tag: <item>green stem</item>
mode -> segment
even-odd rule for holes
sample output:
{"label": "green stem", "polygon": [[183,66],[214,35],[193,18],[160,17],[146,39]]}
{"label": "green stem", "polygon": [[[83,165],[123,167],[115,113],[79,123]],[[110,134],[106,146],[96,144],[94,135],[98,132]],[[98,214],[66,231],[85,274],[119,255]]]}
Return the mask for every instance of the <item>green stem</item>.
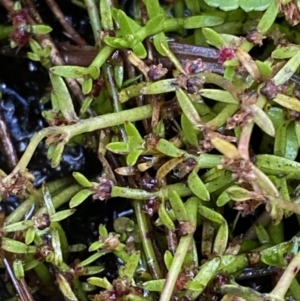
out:
{"label": "green stem", "polygon": [[294,278],[291,283],[290,287],[289,288],[292,295],[295,301],[300,301],[300,286],[297,280],[297,279]]}
{"label": "green stem", "polygon": [[[79,184],[74,184],[72,185],[60,192],[52,198],[53,205],[55,209],[59,208],[62,205],[69,201],[78,191],[82,190],[82,186]],[[47,209],[45,208],[47,207],[43,207],[37,212],[40,213],[45,213]]]}
{"label": "green stem", "polygon": [[101,30],[100,15],[98,9],[94,0],[84,0],[84,2],[86,6],[89,17],[89,18],[93,32],[94,37],[96,45],[100,47],[101,46],[100,35]]}
{"label": "green stem", "polygon": [[160,279],[163,277],[162,272],[158,263],[154,249],[149,234],[149,228],[148,224],[149,224],[146,214],[142,211],[142,208],[143,202],[139,200],[134,200],[133,203],[135,214],[137,221],[139,229],[143,247],[144,253],[146,257],[147,263],[151,273],[154,279]]}
{"label": "green stem", "polygon": [[194,158],[197,160],[198,164],[200,167],[200,169],[208,169],[213,168],[221,164],[223,159],[223,156],[221,155],[205,154],[205,153],[197,157]]}
{"label": "green stem", "polygon": [[176,183],[178,184],[174,184],[162,187],[159,191],[155,192],[148,192],[144,190],[140,189],[136,189],[124,187],[114,186],[113,187],[112,186],[111,197],[119,197],[132,199],[137,200],[146,200],[151,198],[160,197],[165,197],[165,199],[168,195],[168,191],[176,191],[180,197],[184,197],[189,196],[193,193],[191,191],[185,184],[181,183]]}
{"label": "green stem", "polygon": [[[262,294],[249,287],[244,287],[240,285],[236,284],[230,284],[228,285],[223,285],[221,289],[223,294],[229,294],[235,296],[244,298],[245,300],[252,301],[262,301],[266,300],[271,301],[283,301],[283,299],[279,299],[274,297],[272,297],[268,294]],[[265,297],[268,296],[267,298]]]}
{"label": "green stem", "polygon": [[295,256],[287,267],[282,275],[274,288],[270,294],[270,295],[275,296],[279,299],[281,298],[283,299],[293,280],[297,274],[300,268],[300,252],[297,252],[299,253]]}
{"label": "green stem", "polygon": [[288,201],[273,197],[269,196],[270,201],[277,207],[284,209],[297,214],[298,215],[300,215],[300,205],[292,202]]}
{"label": "green stem", "polygon": [[[5,222],[8,224],[14,223],[20,221],[31,209],[37,202],[41,202],[41,200],[32,195],[30,195],[26,201],[25,201],[18,207],[6,218]],[[49,191],[53,197],[57,192],[58,192],[62,190],[65,187],[70,185],[70,184],[75,181],[71,178],[66,178],[58,180],[57,180],[48,184]],[[39,192],[41,192],[41,189],[39,189]]]}
{"label": "green stem", "polygon": [[226,123],[228,118],[232,116],[239,108],[239,106],[234,104],[229,104],[224,107],[224,108],[216,117],[211,120],[206,124],[210,129],[215,130],[217,129]]}
{"label": "green stem", "polygon": [[109,46],[105,45],[105,46],[101,48],[101,50],[97,55],[93,61],[90,66],[96,66],[97,68],[101,68],[102,66],[106,61],[112,53],[114,50],[115,49]]}
{"label": "green stem", "polygon": [[[182,266],[188,252],[193,242],[193,233],[188,234],[188,235],[181,237],[177,248],[170,268],[165,282],[164,287],[159,300],[162,301],[168,301],[171,299],[175,286],[178,276],[181,271]],[[187,205],[186,211],[187,210],[189,217],[189,219],[196,228],[197,214],[197,203],[192,200]]]}
{"label": "green stem", "polygon": [[143,106],[127,110],[120,112],[112,113],[92,118],[79,121],[78,123],[62,127],[59,126],[49,127],[42,130],[33,136],[23,155],[18,164],[13,171],[12,174],[16,173],[19,171],[25,170],[34,152],[41,140],[48,136],[53,135],[61,135],[65,136],[64,140],[66,143],[73,137],[80,134],[118,125],[122,124],[126,121],[132,122],[152,117],[152,104]]}
{"label": "green stem", "polygon": [[5,223],[8,224],[19,222],[31,209],[35,204],[37,201],[31,194],[28,199],[25,201],[19,206],[5,219]]}
{"label": "green stem", "polygon": [[54,283],[53,285],[53,280],[46,265],[42,262],[40,262],[35,268],[34,266],[34,270],[38,277],[39,281],[41,281],[43,285],[47,287],[47,290],[55,290]]}

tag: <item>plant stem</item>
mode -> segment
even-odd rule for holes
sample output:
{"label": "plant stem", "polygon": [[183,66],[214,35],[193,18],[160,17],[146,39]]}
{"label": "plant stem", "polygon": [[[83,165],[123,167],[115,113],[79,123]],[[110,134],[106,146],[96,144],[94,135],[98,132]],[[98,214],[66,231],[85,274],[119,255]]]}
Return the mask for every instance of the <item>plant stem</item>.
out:
{"label": "plant stem", "polygon": [[146,105],[144,106],[109,114],[79,121],[78,123],[66,126],[58,127],[60,126],[49,127],[42,130],[33,136],[23,155],[18,164],[13,171],[12,174],[16,173],[19,171],[25,170],[34,152],[41,140],[48,136],[53,135],[60,135],[64,136],[64,140],[66,143],[73,137],[80,134],[118,125],[122,124],[126,121],[132,122],[152,117],[152,105]]}
{"label": "plant stem", "polygon": [[158,197],[162,197],[167,198],[168,194],[168,191],[176,191],[180,197],[184,197],[189,196],[192,194],[191,190],[183,183],[177,183],[179,184],[174,184],[162,187],[159,191],[155,192],[148,192],[144,190],[140,189],[136,189],[124,187],[114,186],[112,187],[111,196],[112,197],[119,197],[132,199],[137,200],[146,200],[152,198]]}
{"label": "plant stem", "polygon": [[300,252],[298,252],[298,253],[292,260],[287,267],[282,275],[274,288],[270,294],[270,295],[275,296],[280,299],[281,298],[283,299],[293,280],[297,274],[300,268]]}
{"label": "plant stem", "polygon": [[93,32],[94,37],[96,45],[100,47],[101,43],[100,38],[101,25],[100,20],[100,15],[98,9],[94,0],[84,0],[84,2],[86,6],[89,17],[89,18]]}
{"label": "plant stem", "polygon": [[154,279],[161,279],[163,276],[162,272],[159,266],[151,240],[149,234],[150,230],[149,229],[149,223],[146,215],[142,210],[142,208],[143,202],[139,200],[134,200],[133,203],[135,214],[137,221],[139,229],[142,242],[143,248],[146,258],[148,266],[152,275]]}
{"label": "plant stem", "polygon": [[[175,286],[178,276],[181,271],[182,266],[187,254],[189,249],[193,242],[193,233],[188,234],[188,235],[181,237],[177,248],[170,268],[167,276],[163,291],[162,292],[159,301],[168,301],[171,299]],[[197,203],[192,200],[185,206],[189,206],[186,208],[189,215],[189,219],[196,228],[197,220]]]}

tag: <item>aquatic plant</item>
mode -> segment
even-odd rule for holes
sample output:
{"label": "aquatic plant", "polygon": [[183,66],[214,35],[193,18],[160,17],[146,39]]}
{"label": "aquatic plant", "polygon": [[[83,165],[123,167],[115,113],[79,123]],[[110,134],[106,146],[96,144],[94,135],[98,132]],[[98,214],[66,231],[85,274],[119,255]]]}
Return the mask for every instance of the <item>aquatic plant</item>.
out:
{"label": "aquatic plant", "polygon": [[[41,63],[48,71],[52,89],[48,96],[51,107],[42,114],[49,125],[34,135],[18,162],[10,161],[13,168],[10,173],[0,172],[0,190],[2,202],[12,195],[18,197],[20,204],[13,212],[1,219],[1,265],[5,267],[19,300],[34,300],[37,291],[50,298],[63,297],[67,300],[161,300],[249,300],[263,301],[298,300],[300,288],[298,272],[300,267],[299,230],[290,229],[291,218],[298,228],[300,214],[299,193],[300,165],[299,161],[300,127],[299,77],[300,53],[298,28],[300,8],[297,1],[248,1],[192,0],[164,1],[152,0],[132,1],[129,12],[108,0],[72,1],[88,13],[94,40],[92,47],[67,23],[55,0],[46,0],[49,6],[64,28],[68,38],[76,45],[62,45],[52,39],[50,26],[44,23],[35,4],[28,0],[14,3],[10,0],[0,0],[0,4],[8,10],[10,23],[1,25],[0,38],[9,40],[11,46],[27,49],[28,59]],[[59,166],[66,146],[81,145],[95,152],[102,165],[101,174],[91,179],[83,172],[74,171],[70,177],[46,183],[40,188],[33,186],[34,177],[27,166],[40,143],[47,145],[47,157],[53,168]],[[70,245],[63,225],[86,202],[108,202],[115,198],[130,203],[133,213],[114,219],[112,227],[100,223],[96,240],[87,247],[81,243]],[[108,279],[98,260],[112,253],[119,263],[115,276]],[[10,140],[1,138],[7,150],[14,146]],[[86,247],[91,254],[83,259],[79,255]],[[254,289],[244,278],[253,279],[258,286]],[[266,274],[269,284],[260,286],[260,281]]]}

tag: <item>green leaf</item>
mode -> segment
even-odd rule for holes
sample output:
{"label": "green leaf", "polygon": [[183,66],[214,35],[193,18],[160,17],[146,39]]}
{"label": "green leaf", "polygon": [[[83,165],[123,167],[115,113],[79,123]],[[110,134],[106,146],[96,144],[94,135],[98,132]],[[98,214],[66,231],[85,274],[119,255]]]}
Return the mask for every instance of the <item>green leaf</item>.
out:
{"label": "green leaf", "polygon": [[54,214],[55,212],[55,210],[50,192],[46,184],[44,183],[43,182],[42,189],[43,197],[45,205],[46,205],[47,211],[50,216]]}
{"label": "green leaf", "polygon": [[285,153],[284,157],[291,160],[296,160],[297,154],[298,156],[299,145],[296,132],[295,129],[294,122],[290,122],[288,126],[286,132],[286,142]]}
{"label": "green leaf", "polygon": [[72,175],[78,183],[84,187],[92,187],[93,185],[93,183],[92,183],[82,174],[78,172],[73,172]]}
{"label": "green leaf", "polygon": [[79,301],[73,292],[73,291],[69,283],[64,277],[62,274],[58,273],[57,272],[56,278],[56,282],[58,285],[61,292],[66,300],[73,301]]}
{"label": "green leaf", "polygon": [[146,58],[147,54],[147,53],[146,49],[142,43],[137,43],[136,45],[132,46],[132,49],[133,51],[139,58],[144,59]]}
{"label": "green leaf", "polygon": [[[245,0],[240,0],[241,5],[243,2],[243,6],[247,5],[256,10],[264,10],[268,7],[261,19],[257,27],[257,30],[261,32],[262,34],[266,34],[269,30],[273,24],[278,14],[280,7],[280,6],[279,2],[271,0],[262,0],[264,1],[258,0],[253,0],[249,1]],[[246,10],[244,11],[250,11],[248,10],[244,9]]]}
{"label": "green leaf", "polygon": [[91,277],[87,279],[87,282],[93,285],[103,288],[107,290],[112,290],[113,288],[112,284],[107,280],[108,279],[104,277],[104,278],[95,277]]}
{"label": "green leaf", "polygon": [[239,101],[232,96],[232,94],[227,91],[220,90],[214,89],[203,89],[200,91],[200,95],[209,99],[211,99],[225,103],[239,104]]}
{"label": "green leaf", "polygon": [[53,222],[57,222],[65,219],[72,215],[74,212],[75,214],[76,209],[65,209],[67,210],[62,210],[58,212],[57,212],[50,217],[52,223]]}
{"label": "green leaf", "polygon": [[86,199],[92,194],[95,193],[92,190],[88,189],[83,189],[75,194],[70,201],[69,206],[71,208],[77,207],[78,206]]}
{"label": "green leaf", "polygon": [[241,187],[235,185],[233,186],[232,186],[227,189],[226,188],[226,192],[230,198],[231,199],[235,201],[241,202],[253,198],[253,194],[252,192],[245,189]]}
{"label": "green leaf", "polygon": [[54,262],[53,262],[56,266],[60,266],[61,265],[63,261],[63,257],[62,252],[60,238],[58,230],[54,228],[51,228],[50,232],[51,234],[51,241],[54,251]]}
{"label": "green leaf", "polygon": [[128,154],[130,149],[129,148],[129,144],[126,142],[112,142],[106,145],[106,149],[114,153],[121,154]]}
{"label": "green leaf", "polygon": [[25,241],[26,245],[30,245],[34,240],[35,236],[35,229],[32,227],[30,227],[26,232],[25,237]]}
{"label": "green leaf", "polygon": [[129,166],[134,166],[136,163],[139,157],[143,152],[143,149],[136,149],[138,150],[133,150],[127,155],[126,160],[126,164]]}
{"label": "green leaf", "polygon": [[198,147],[199,145],[199,141],[198,137],[197,132],[192,124],[189,120],[184,113],[182,114],[181,115],[181,125],[184,139],[186,139],[189,144],[195,147]]}
{"label": "green leaf", "polygon": [[298,53],[300,49],[300,47],[297,45],[287,45],[289,46],[285,46],[275,49],[272,53],[272,58],[277,59],[287,59],[292,57]]}
{"label": "green leaf", "polygon": [[101,0],[99,4],[99,9],[101,17],[100,19],[101,19],[102,26],[105,31],[112,30],[113,30],[113,22],[112,17],[111,4],[109,0]]}
{"label": "green leaf", "polygon": [[[120,29],[121,32],[123,36],[130,35],[128,34],[133,34],[141,28],[141,26],[135,21],[129,17],[128,17],[124,11],[119,9],[118,11],[117,9],[117,22],[119,23]],[[115,11],[114,9],[113,12]],[[113,16],[115,15],[114,13]]]}
{"label": "green leaf", "polygon": [[295,133],[297,137],[298,144],[300,147],[300,123],[299,121],[295,121],[294,125],[295,123]]}
{"label": "green leaf", "polygon": [[86,69],[88,69],[88,73],[91,77],[94,80],[98,79],[98,78],[100,74],[100,69],[93,65],[91,65]]}
{"label": "green leaf", "polygon": [[280,174],[294,174],[294,176],[300,176],[300,163],[299,163],[295,161],[280,157],[272,155],[257,155],[255,164],[259,169],[268,174],[277,176]]}
{"label": "green leaf", "polygon": [[179,104],[183,112],[191,123],[197,128],[199,128],[202,124],[201,118],[200,117],[198,113],[187,94],[181,88],[177,88],[176,91],[176,96]]}
{"label": "green leaf", "polygon": [[166,266],[167,270],[169,270],[171,266],[173,260],[173,256],[172,253],[168,250],[166,250],[164,254],[164,262]]}
{"label": "green leaf", "polygon": [[175,231],[175,226],[172,220],[167,212],[165,208],[165,203],[164,201],[159,205],[158,214],[159,218],[161,223],[168,229],[172,231]]}
{"label": "green leaf", "polygon": [[36,247],[31,246],[27,246],[26,244],[6,237],[3,237],[1,243],[1,248],[6,251],[9,252],[18,254],[22,254],[35,253],[36,249]]}
{"label": "green leaf", "polygon": [[253,113],[253,121],[266,133],[270,136],[274,137],[275,135],[275,129],[273,123],[266,113],[260,108],[256,105],[252,105],[251,108],[251,109]]}
{"label": "green leaf", "polygon": [[184,205],[181,198],[180,197],[177,192],[173,190],[174,191],[169,191],[168,194],[169,201],[174,212],[177,220],[180,221],[188,221],[189,219]]}
{"label": "green leaf", "polygon": [[283,123],[278,127],[275,139],[274,146],[274,153],[276,156],[285,157],[285,154],[287,137],[286,132],[287,134],[287,128],[289,125],[290,121],[287,121]]}
{"label": "green leaf", "polygon": [[79,113],[81,117],[83,116],[90,107],[94,99],[94,98],[90,96],[86,96],[84,99],[84,100],[80,109],[80,113]]}
{"label": "green leaf", "polygon": [[227,192],[225,191],[221,193],[218,198],[216,202],[216,205],[219,207],[221,207],[228,203],[231,199]]}
{"label": "green leaf", "polygon": [[142,144],[144,143],[144,139],[141,136],[139,132],[135,126],[132,122],[126,122],[125,121],[124,126],[127,136],[129,147],[134,147],[137,145]]}
{"label": "green leaf", "polygon": [[255,62],[258,68],[260,73],[263,78],[269,78],[272,74],[272,69],[270,65],[264,62],[258,61],[260,60],[255,60]]}
{"label": "green leaf", "polygon": [[82,82],[82,91],[84,95],[85,93],[85,95],[90,93],[92,91],[93,85],[93,81],[91,77],[90,77],[86,79]]}
{"label": "green leaf", "polygon": [[270,238],[266,230],[262,225],[258,224],[256,226],[255,224],[255,229],[258,239],[260,243],[260,244],[264,245],[262,244],[267,244],[271,242],[270,239]]}
{"label": "green leaf", "polygon": [[51,165],[52,168],[56,168],[60,163],[62,156],[64,150],[65,142],[61,142],[57,144],[54,149],[52,154]]}
{"label": "green leaf", "polygon": [[300,102],[298,99],[284,95],[285,94],[277,94],[277,96],[273,99],[272,100],[277,103],[284,107],[295,111],[300,112]]}
{"label": "green leaf", "polygon": [[227,44],[223,37],[218,33],[212,29],[210,28],[204,28],[203,27],[202,32],[204,35],[207,42],[212,45],[219,49],[225,46],[227,46]]}
{"label": "green leaf", "polygon": [[[297,70],[300,64],[300,49],[293,57],[289,59],[289,60],[272,79],[275,85],[279,86],[289,80],[292,76]],[[300,106],[298,99],[298,106]]]}
{"label": "green leaf", "polygon": [[227,11],[236,10],[239,6],[239,0],[229,0],[231,1],[225,0],[204,0],[205,3],[212,7],[219,8],[222,10]]}
{"label": "green leaf", "polygon": [[244,11],[248,12],[253,11],[263,11],[267,9],[269,5],[273,2],[273,0],[233,0],[229,1],[225,0],[204,0],[206,4],[207,4],[212,7],[218,7],[222,10],[227,11],[235,10],[239,7],[241,7]]}
{"label": "green leaf", "polygon": [[228,187],[228,185],[232,183],[233,182],[231,173],[229,171],[223,170],[221,171],[223,171],[221,175],[216,178],[211,180],[207,182],[205,180],[207,190],[211,193],[212,193],[221,189],[223,190]]}
{"label": "green leaf", "polygon": [[16,258],[13,262],[13,271],[17,279],[19,280],[23,279],[25,275],[23,265],[21,260],[17,259]]}
{"label": "green leaf", "polygon": [[210,195],[206,187],[201,179],[198,175],[196,170],[194,169],[190,174],[188,177],[188,185],[192,192],[199,198],[205,201],[209,201],[210,199]]}
{"label": "green leaf", "polygon": [[217,232],[213,247],[213,254],[215,254],[218,256],[220,256],[224,254],[226,250],[228,242],[229,231],[227,222],[222,222]]}
{"label": "green leaf", "polygon": [[285,261],[284,257],[288,250],[291,244],[291,242],[286,242],[284,243],[283,243],[261,251],[261,261],[267,265],[270,266],[281,267],[285,266]]}
{"label": "green leaf", "polygon": [[[165,80],[156,81],[156,82],[144,84],[144,88],[143,86],[138,92],[137,90],[137,95],[132,95],[132,93],[130,93],[130,98],[136,96],[138,96],[140,92],[143,95],[148,95],[155,94],[153,95],[160,94],[175,91],[176,89],[176,80],[174,79],[163,79]],[[127,95],[128,93],[128,88],[127,90]]]}
{"label": "green leaf", "polygon": [[40,57],[36,54],[32,52],[27,52],[27,57],[32,60],[35,61],[40,61]]}
{"label": "green leaf", "polygon": [[67,87],[63,79],[59,76],[54,74],[55,73],[50,72],[49,74],[51,82],[53,89],[53,94],[54,94],[59,106],[59,108],[63,115],[68,121],[73,122],[77,120],[78,119],[76,115],[71,96]]}
{"label": "green leaf", "polygon": [[99,227],[98,231],[100,236],[104,238],[108,238],[109,235],[107,230],[105,226],[106,225],[100,224]]}
{"label": "green leaf", "polygon": [[102,273],[100,272],[104,271],[104,267],[102,266],[87,266],[89,267],[85,267],[81,273],[81,275],[85,276],[97,274]]}
{"label": "green leaf", "polygon": [[102,251],[98,251],[98,252],[92,255],[86,259],[80,262],[77,266],[80,267],[84,267],[90,264],[99,258],[107,253],[108,252]]}
{"label": "green leaf", "polygon": [[50,72],[51,72],[56,75],[69,78],[81,78],[89,74],[90,70],[89,69],[85,67],[75,66],[57,66],[50,68]]}
{"label": "green leaf", "polygon": [[[39,25],[28,25],[28,30],[30,33],[37,34],[47,34],[51,32],[52,30],[53,29],[49,26],[41,24],[37,24]],[[26,29],[26,24],[24,27],[25,31]]]}
{"label": "green leaf", "polygon": [[215,137],[210,140],[215,148],[226,157],[231,159],[235,159],[240,157],[238,150],[234,145],[227,141],[218,137]]}
{"label": "green leaf", "polygon": [[25,263],[24,267],[24,271],[28,271],[36,267],[41,264],[43,264],[40,261],[34,259],[30,260],[31,261]]}
{"label": "green leaf", "polygon": [[104,245],[105,244],[101,241],[98,241],[94,242],[89,246],[88,251],[91,252],[98,250],[100,250]]}
{"label": "green leaf", "polygon": [[[8,225],[7,225],[2,228],[3,232],[9,232],[22,231],[27,229],[30,225],[26,224],[22,221],[20,222],[15,223]],[[33,221],[32,224],[33,226]]]}
{"label": "green leaf", "polygon": [[170,142],[164,139],[160,139],[156,146],[156,149],[163,154],[164,154],[170,157],[180,157],[185,155],[185,152],[179,149]]}
{"label": "green leaf", "polygon": [[153,33],[157,33],[157,29],[162,27],[164,22],[166,18],[165,18],[164,14],[158,14],[154,16],[146,23],[146,24],[144,28],[146,36],[153,35]]}
{"label": "green leaf", "polygon": [[217,16],[209,14],[202,13],[202,14],[197,16],[187,17],[184,21],[183,27],[186,29],[192,29],[206,27],[210,27],[222,24],[223,22],[224,24],[224,18]]}
{"label": "green leaf", "polygon": [[206,218],[211,221],[215,222],[219,224],[226,222],[223,216],[219,213],[207,207],[200,205],[198,208],[199,213]]}
{"label": "green leaf", "polygon": [[124,268],[119,270],[119,274],[121,278],[126,277],[127,280],[130,281],[132,280],[136,271],[140,258],[140,251],[135,251],[137,252],[132,253],[129,258]]}
{"label": "green leaf", "polygon": [[[206,288],[208,284],[215,276],[215,274],[220,264],[220,258],[218,257],[210,260],[205,263],[201,266],[200,270],[197,274],[193,279],[193,280],[188,282],[185,286],[185,288],[192,291],[193,293],[197,292],[197,295],[200,295],[205,288]],[[188,295],[192,293],[190,292],[189,291]],[[192,298],[195,299],[197,298]]]}
{"label": "green leaf", "polygon": [[144,289],[150,291],[162,292],[165,284],[166,279],[159,279],[157,280],[153,280],[147,281],[142,284]]}

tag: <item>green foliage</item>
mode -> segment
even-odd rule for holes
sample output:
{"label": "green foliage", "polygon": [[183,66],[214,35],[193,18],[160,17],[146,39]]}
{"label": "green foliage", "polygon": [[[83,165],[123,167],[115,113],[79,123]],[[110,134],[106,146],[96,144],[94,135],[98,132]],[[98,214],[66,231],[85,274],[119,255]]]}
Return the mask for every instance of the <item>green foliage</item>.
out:
{"label": "green foliage", "polygon": [[[290,295],[297,300],[299,288],[297,272],[300,266],[299,237],[286,241],[285,219],[293,214],[299,220],[300,211],[299,194],[300,165],[297,161],[300,144],[299,95],[300,37],[296,28],[289,25],[298,22],[290,10],[299,8],[293,1],[247,0],[226,1],[218,0],[178,0],[164,6],[157,0],[133,1],[130,16],[106,0],[98,2],[88,0],[76,3],[88,11],[98,52],[89,66],[61,65],[47,40],[33,39],[30,34],[48,34],[52,28],[43,24],[16,23],[12,14],[13,29],[26,31],[31,51],[26,55],[49,70],[51,89],[51,109],[42,114],[51,125],[35,135],[11,175],[0,174],[0,188],[2,201],[14,193],[23,203],[1,224],[3,259],[9,258],[16,281],[24,282],[34,272],[43,285],[53,287],[52,275],[55,270],[55,285],[67,300],[86,300],[90,295],[93,300],[121,300],[144,301],[180,299],[197,300],[205,297],[204,291],[225,299],[229,296],[251,300],[282,300]],[[87,171],[72,173],[77,184],[66,183],[55,190],[45,185],[38,191],[31,184],[32,177],[25,171],[36,147],[46,137],[47,156],[53,168],[58,167],[66,145],[81,144],[97,154],[103,169],[97,179],[88,180]],[[120,216],[113,221],[102,220],[94,240],[88,247],[80,243],[69,246],[62,222],[81,211],[75,209],[91,196],[96,200],[129,201],[134,211],[130,217]],[[255,290],[237,284],[240,272],[255,266],[268,270],[269,266],[285,270],[269,293],[261,294]],[[112,282],[100,273],[108,271],[98,261],[105,261],[108,253],[119,259],[118,274]],[[242,237],[236,237],[236,228],[250,213],[253,223]],[[82,260],[70,261],[69,252],[79,252],[85,249],[91,253]],[[228,283],[215,283],[216,276],[229,274]],[[21,3],[15,2],[14,13],[22,10]],[[256,221],[258,206],[264,213]],[[58,207],[68,202],[70,209]]]}

